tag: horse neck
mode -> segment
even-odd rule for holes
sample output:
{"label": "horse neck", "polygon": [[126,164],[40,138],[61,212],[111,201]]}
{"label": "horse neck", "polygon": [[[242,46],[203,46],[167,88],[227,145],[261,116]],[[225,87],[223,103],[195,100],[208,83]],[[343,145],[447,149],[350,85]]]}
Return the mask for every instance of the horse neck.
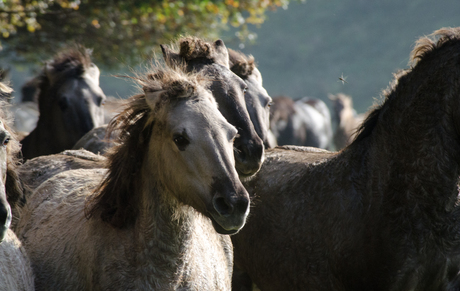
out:
{"label": "horse neck", "polygon": [[415,203],[418,207],[435,210],[452,208],[455,203],[458,192],[457,183],[460,173],[459,168],[460,155],[457,135],[448,106],[444,96],[438,96],[434,94],[423,96],[417,96],[408,90],[404,90],[406,96],[396,96],[382,107],[377,123],[370,136],[368,141],[361,141],[368,144],[366,150],[360,149],[371,162],[374,177],[389,180],[379,185],[387,185],[388,198],[411,203]]}
{"label": "horse neck", "polygon": [[166,289],[170,288],[175,285],[173,289],[177,288],[184,283],[184,277],[190,272],[191,258],[193,258],[193,239],[194,227],[200,223],[200,214],[190,207],[179,203],[169,191],[157,181],[153,181],[151,177],[157,176],[149,173],[149,179],[143,183],[142,196],[139,207],[140,211],[134,229],[135,236],[133,253],[135,257],[133,265],[139,266],[138,275],[140,282],[149,282],[150,286],[156,285]]}

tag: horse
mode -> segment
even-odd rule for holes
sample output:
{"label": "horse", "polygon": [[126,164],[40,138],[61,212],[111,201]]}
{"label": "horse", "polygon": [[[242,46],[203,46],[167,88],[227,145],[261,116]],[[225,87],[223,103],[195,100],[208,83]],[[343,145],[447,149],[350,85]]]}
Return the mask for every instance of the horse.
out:
{"label": "horse", "polygon": [[244,96],[245,98],[246,107],[255,130],[264,143],[265,148],[272,148],[276,146],[276,140],[270,130],[270,107],[272,104],[272,99],[268,94],[266,90],[263,86],[262,76],[255,64],[254,58],[251,56],[247,56],[241,52],[230,49],[228,49],[230,70],[233,72],[246,82],[247,86],[247,89]]}
{"label": "horse", "polygon": [[334,95],[330,94],[329,98],[332,102],[333,112],[333,116],[332,120],[336,123],[336,128],[334,132],[333,139],[334,144],[336,150],[340,150],[350,144],[354,137],[356,132],[360,125],[364,120],[366,116],[365,114],[357,114],[353,107],[353,102],[351,97],[342,93]]}
{"label": "horse", "polygon": [[99,85],[99,70],[95,64],[91,62],[90,51],[82,47],[76,47],[67,49],[58,53],[52,61],[46,64],[39,78],[39,117],[35,129],[22,140],[22,154],[24,159],[29,159],[41,155],[57,153],[70,148],[86,133],[93,128],[103,124],[103,107],[106,97]]}
{"label": "horse", "polygon": [[210,81],[203,75],[155,65],[152,72],[137,76],[136,80],[143,89],[143,93],[130,97],[125,109],[109,124],[109,131],[119,130],[121,142],[108,152],[106,168],[78,169],[59,172],[40,184],[28,199],[16,230],[30,256],[35,273],[37,290],[177,290],[229,290],[232,270],[232,246],[228,234],[234,234],[242,228],[249,211],[249,196],[239,180],[233,156],[233,143],[238,130],[225,120],[208,88]]}
{"label": "horse", "polygon": [[207,74],[213,81],[211,85],[211,91],[219,106],[219,109],[225,118],[238,129],[238,135],[234,143],[234,153],[237,171],[243,179],[251,176],[258,171],[263,161],[264,145],[254,128],[245,105],[244,93],[248,87],[244,81],[229,69],[229,57],[227,48],[221,39],[211,43],[195,37],[182,37],[170,47],[164,44],[160,45],[166,63],[171,66],[180,66],[185,65],[188,71],[198,71]]}
{"label": "horse", "polygon": [[271,117],[270,124],[271,130],[276,138],[278,145],[295,145],[316,147],[326,149],[330,149],[332,142],[332,129],[330,112],[327,106],[322,100],[318,99],[305,97],[299,100],[295,101],[286,96],[278,96],[273,98],[273,105],[270,110]]}
{"label": "horse", "polygon": [[457,202],[460,165],[460,28],[444,28],[418,40],[411,54],[411,68],[395,73],[394,82],[382,93],[383,101],[372,109],[351,144],[337,153],[313,148],[289,146],[267,150],[264,165],[253,179],[244,183],[254,203],[247,225],[233,237],[235,264],[248,274],[260,290],[445,290],[460,270],[460,206]]}
{"label": "horse", "polygon": [[[25,291],[34,290],[34,279],[30,262],[26,253],[20,242],[12,230],[9,228],[13,217],[17,218],[20,204],[23,197],[22,192],[23,189],[16,171],[18,164],[17,154],[20,148],[19,143],[9,125],[11,121],[4,108],[8,105],[6,101],[0,101],[0,141],[2,142],[0,148],[0,173],[1,177],[0,182],[0,245],[0,290],[18,290]],[[0,96],[4,93],[8,94],[12,92],[11,88],[0,82]]]}

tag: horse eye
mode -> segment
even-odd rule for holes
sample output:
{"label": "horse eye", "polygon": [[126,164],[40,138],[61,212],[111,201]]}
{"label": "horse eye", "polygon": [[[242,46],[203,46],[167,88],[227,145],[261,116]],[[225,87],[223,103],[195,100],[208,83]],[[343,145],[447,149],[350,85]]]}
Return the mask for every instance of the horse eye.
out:
{"label": "horse eye", "polygon": [[243,90],[243,92],[245,95],[247,91],[247,87],[246,86]]}
{"label": "horse eye", "polygon": [[174,136],[173,140],[176,145],[180,151],[184,151],[185,149],[190,143],[184,136],[180,135],[175,135],[177,136]]}
{"label": "horse eye", "polygon": [[273,102],[271,101],[267,103],[267,106],[270,107],[273,105]]}
{"label": "horse eye", "polygon": [[5,146],[10,142],[10,138],[6,138],[3,142],[3,146]]}

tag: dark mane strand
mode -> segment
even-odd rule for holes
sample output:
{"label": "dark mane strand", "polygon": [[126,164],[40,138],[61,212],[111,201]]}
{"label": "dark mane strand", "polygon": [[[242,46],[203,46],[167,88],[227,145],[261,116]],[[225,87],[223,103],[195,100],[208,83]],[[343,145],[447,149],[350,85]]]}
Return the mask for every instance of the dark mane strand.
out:
{"label": "dark mane strand", "polygon": [[120,132],[119,138],[120,144],[112,148],[108,153],[108,174],[94,192],[95,194],[87,202],[85,209],[85,214],[88,219],[98,213],[102,220],[109,223],[115,227],[120,228],[131,225],[135,222],[138,211],[136,207],[138,196],[131,194],[136,192],[140,185],[139,183],[140,175],[135,175],[141,168],[147,150],[153,124],[148,124],[149,115],[150,109],[146,102],[144,95],[137,95],[130,98],[126,109],[110,122],[108,129],[108,134],[116,130]]}
{"label": "dark mane strand", "polygon": [[252,73],[255,68],[255,62],[253,56],[247,56],[240,52],[230,49],[228,49],[229,57],[230,70],[243,79],[247,79]]}

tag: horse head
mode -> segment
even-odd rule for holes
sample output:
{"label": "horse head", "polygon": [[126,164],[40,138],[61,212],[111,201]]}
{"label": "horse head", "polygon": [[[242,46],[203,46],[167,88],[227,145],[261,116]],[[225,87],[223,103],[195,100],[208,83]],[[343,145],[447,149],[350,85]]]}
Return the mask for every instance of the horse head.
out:
{"label": "horse head", "polygon": [[66,132],[81,136],[93,128],[102,125],[104,121],[102,105],[105,103],[106,97],[99,85],[99,80],[100,72],[97,66],[89,60],[89,54],[88,50],[76,50],[67,52],[62,56],[51,63],[47,63],[44,71],[49,83],[49,90],[48,94],[53,94],[55,98],[51,100],[53,108],[61,114],[56,114],[56,118],[63,121]]}
{"label": "horse head", "polygon": [[66,149],[70,149],[81,137],[93,128],[104,124],[103,104],[105,103],[106,97],[99,85],[99,69],[90,59],[90,51],[82,47],[77,47],[62,51],[52,61],[47,63],[39,77],[38,86],[39,98],[38,96],[39,117],[36,128],[26,137],[22,140],[23,146],[22,150],[24,158],[29,159],[41,155],[57,153]]}
{"label": "horse head", "polygon": [[255,66],[254,58],[251,56],[246,56],[242,53],[229,49],[228,52],[229,53],[230,67],[231,71],[233,72],[245,81],[247,85],[247,89],[245,95],[245,99],[246,107],[256,132],[263,141],[266,148],[270,148],[274,147],[269,137],[270,119],[269,121],[270,113],[270,107],[272,103],[272,99],[263,86],[263,82],[261,73]]}
{"label": "horse head", "polygon": [[264,147],[262,141],[256,132],[252,123],[246,107],[244,95],[247,88],[247,84],[229,69],[228,51],[223,41],[219,40],[212,43],[205,42],[197,38],[187,37],[179,40],[179,44],[180,50],[171,50],[166,45],[161,45],[164,58],[167,64],[173,66],[182,64],[186,67],[188,71],[197,71],[205,73],[212,81],[210,89],[219,106],[219,109],[228,122],[229,122],[238,129],[238,135],[234,143],[234,155],[236,163],[236,169],[241,177],[248,177],[253,175],[259,170],[263,160]]}
{"label": "horse head", "polygon": [[[216,231],[223,234],[235,233],[244,225],[249,209],[249,196],[238,177],[233,156],[233,143],[237,133],[236,128],[228,122],[219,111],[215,100],[207,87],[210,82],[201,75],[188,75],[175,69],[164,69],[139,79],[145,93],[131,97],[126,108],[109,126],[109,130],[119,130],[121,143],[113,148],[108,157],[110,162],[108,178],[101,188],[97,204],[105,208],[102,212],[102,217],[116,226],[122,226],[128,221],[126,207],[138,204],[147,206],[167,200],[171,205],[176,201],[181,204],[188,205],[210,218]],[[161,196],[150,201],[146,200],[138,201],[145,198],[136,197],[131,193],[144,192],[135,189],[143,188],[141,181],[149,181],[150,185],[147,189],[156,189],[152,196],[162,192],[170,194],[166,197]],[[126,180],[127,185],[120,185],[125,175],[137,175],[136,179]],[[114,193],[121,192],[122,198],[113,198]],[[135,209],[128,217],[135,219]]]}

